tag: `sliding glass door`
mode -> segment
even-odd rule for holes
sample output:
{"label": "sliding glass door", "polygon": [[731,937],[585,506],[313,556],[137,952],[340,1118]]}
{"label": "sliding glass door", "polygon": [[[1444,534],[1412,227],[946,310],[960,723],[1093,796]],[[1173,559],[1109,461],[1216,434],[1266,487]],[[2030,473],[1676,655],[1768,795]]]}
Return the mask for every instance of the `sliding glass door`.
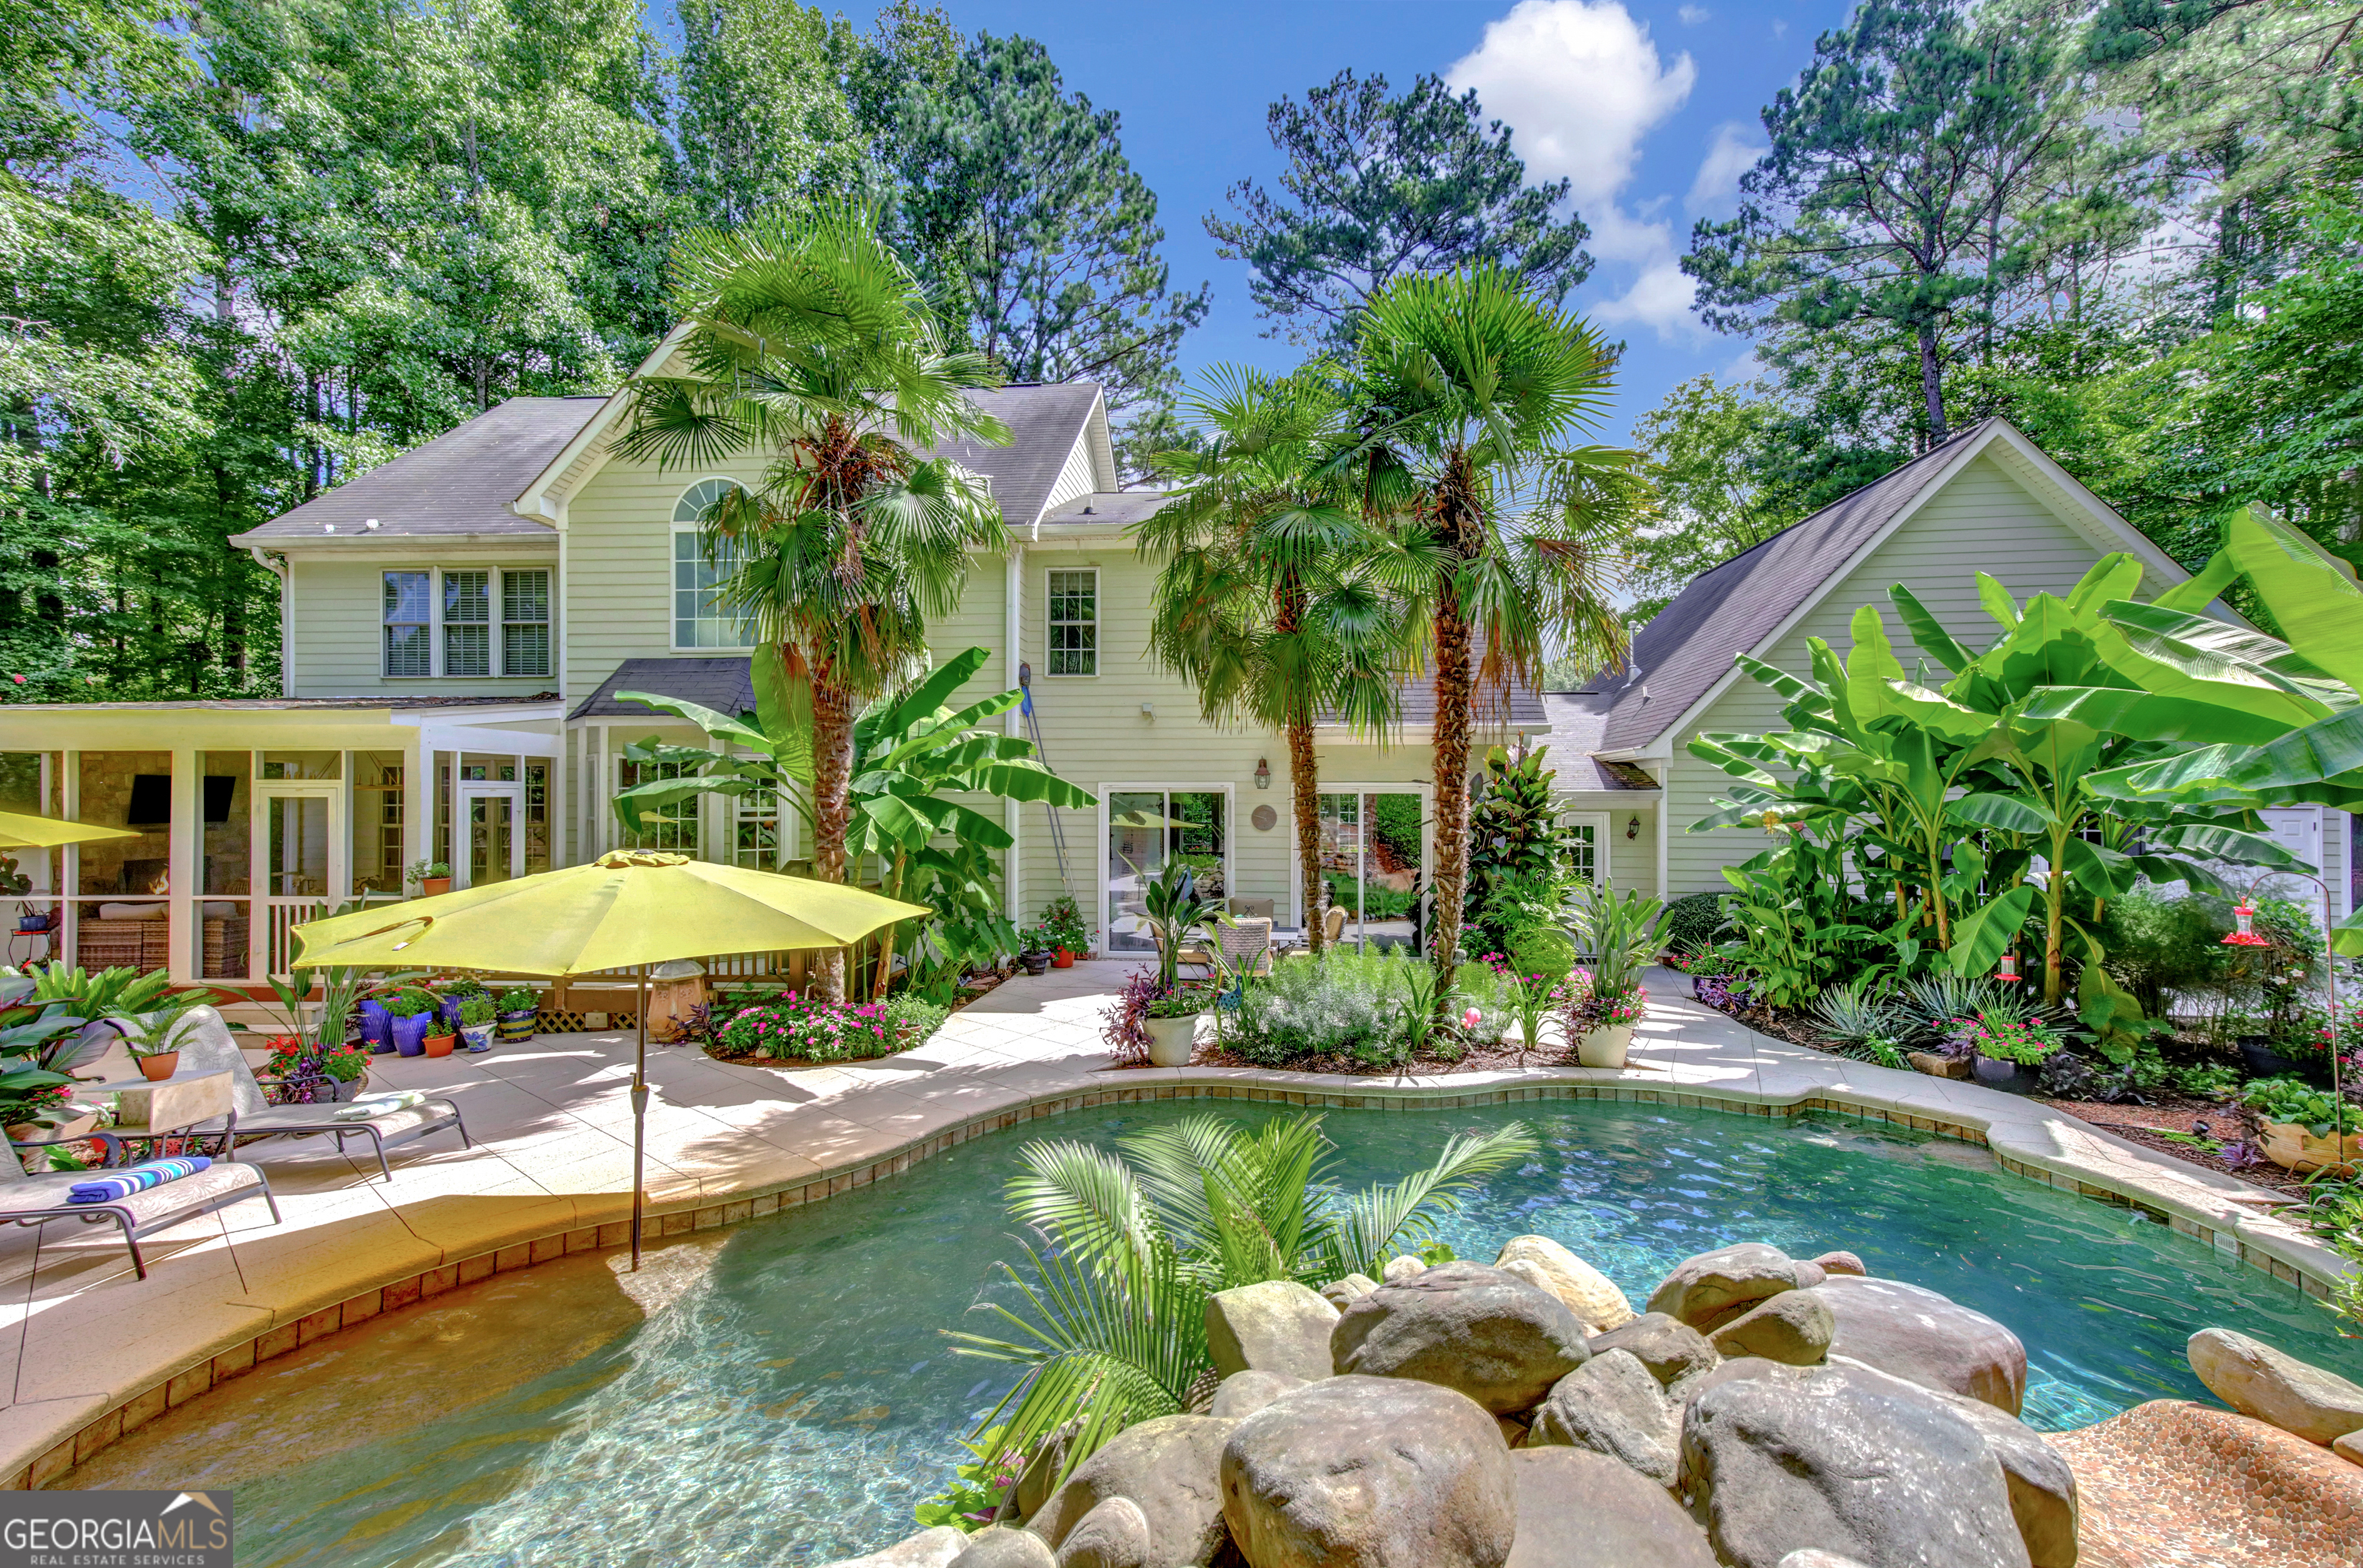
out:
{"label": "sliding glass door", "polygon": [[1147,786],[1107,790],[1106,902],[1105,947],[1110,953],[1153,953],[1156,945],[1145,923],[1144,890],[1161,874],[1170,859],[1183,861],[1201,897],[1221,900],[1226,896],[1226,792]]}
{"label": "sliding glass door", "polygon": [[[1321,855],[1328,904],[1348,911],[1343,940],[1360,945],[1420,950],[1419,901],[1425,887],[1421,795],[1411,790],[1368,790],[1320,795]],[[1306,889],[1307,919],[1313,918],[1315,889]]]}

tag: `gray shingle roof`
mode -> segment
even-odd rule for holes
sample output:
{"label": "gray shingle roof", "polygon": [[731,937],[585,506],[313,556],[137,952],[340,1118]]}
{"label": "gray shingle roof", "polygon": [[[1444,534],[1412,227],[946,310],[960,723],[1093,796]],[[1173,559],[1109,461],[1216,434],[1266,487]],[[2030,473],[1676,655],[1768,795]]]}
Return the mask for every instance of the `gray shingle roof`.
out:
{"label": "gray shingle roof", "polygon": [[972,402],[1007,425],[1012,438],[1006,447],[959,440],[937,448],[937,455],[949,456],[992,480],[992,491],[1009,527],[1030,527],[1039,514],[1099,398],[1099,388],[1093,382],[1071,382],[1048,385],[1026,384],[969,393]]}
{"label": "gray shingle roof", "polygon": [[638,701],[619,702],[615,694],[621,690],[639,690],[693,702],[734,717],[755,708],[749,656],[737,657],[633,658],[625,660],[568,716],[571,720],[605,718],[671,718]]}
{"label": "gray shingle roof", "polygon": [[[332,523],[338,536],[443,536],[487,533],[555,539],[551,529],[513,513],[508,505],[603,406],[601,397],[516,397],[283,514],[232,539],[233,544],[266,543],[279,538],[327,536]],[[378,518],[378,530],[365,530],[366,519]]]}
{"label": "gray shingle roof", "polygon": [[1154,514],[1170,497],[1171,491],[1159,488],[1116,491],[1098,491],[1060,503],[1043,517],[1045,527],[1055,525],[1133,524]]}
{"label": "gray shingle roof", "polygon": [[1673,724],[1730,669],[1736,656],[1755,648],[1903,511],[1959,455],[1964,444],[1980,440],[1999,422],[1989,419],[1696,578],[1647,624],[1633,641],[1628,671],[1600,678],[1613,696],[1599,749],[1613,751],[1643,747]]}
{"label": "gray shingle roof", "polygon": [[1546,764],[1557,771],[1557,787],[1562,790],[1656,790],[1655,783],[1637,780],[1629,765],[1603,763],[1592,754],[1600,748],[1613,693],[1589,692],[1546,692],[1539,700],[1548,720],[1548,730],[1532,738],[1550,745]]}

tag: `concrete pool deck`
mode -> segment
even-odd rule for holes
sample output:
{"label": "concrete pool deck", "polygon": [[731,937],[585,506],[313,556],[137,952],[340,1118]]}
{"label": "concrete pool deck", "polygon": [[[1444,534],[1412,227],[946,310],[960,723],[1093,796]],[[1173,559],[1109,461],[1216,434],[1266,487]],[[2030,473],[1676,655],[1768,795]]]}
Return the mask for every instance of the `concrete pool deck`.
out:
{"label": "concrete pool deck", "polygon": [[[1656,972],[1650,1010],[1622,1072],[1564,1066],[1380,1078],[1210,1067],[1111,1069],[1100,1015],[1132,965],[1092,961],[1006,983],[955,1015],[926,1046],[896,1057],[791,1073],[717,1063],[693,1049],[650,1046],[647,1180],[652,1236],[719,1227],[868,1184],[968,1138],[1088,1105],[1195,1098],[1396,1109],[1582,1099],[1669,1103],[1768,1116],[1829,1109],[1987,1145],[2008,1171],[2106,1201],[2127,1204],[2319,1297],[2351,1266],[2270,1212],[2277,1199],[2258,1188],[2149,1152],[2046,1106],[1964,1083],[1862,1065],[1769,1039],[1691,1000],[1682,977]],[[273,1227],[260,1201],[187,1222],[149,1242],[150,1278],[139,1282],[111,1227],[0,1231],[0,1479],[12,1488],[70,1484],[72,1466],[157,1414],[297,1345],[487,1275],[627,1241],[631,1165],[631,1036],[611,1032],[547,1036],[478,1056],[375,1059],[372,1084],[451,1094],[478,1144],[464,1152],[448,1133],[389,1152],[395,1180],[383,1183],[362,1139],[339,1155],[327,1137],[248,1146],[278,1191],[284,1223]]]}

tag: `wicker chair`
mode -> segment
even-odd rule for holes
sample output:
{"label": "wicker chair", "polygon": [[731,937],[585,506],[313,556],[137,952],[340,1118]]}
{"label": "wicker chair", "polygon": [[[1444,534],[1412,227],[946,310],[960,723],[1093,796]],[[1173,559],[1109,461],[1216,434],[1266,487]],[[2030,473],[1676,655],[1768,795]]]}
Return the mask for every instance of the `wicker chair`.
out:
{"label": "wicker chair", "polygon": [[1236,918],[1217,930],[1217,942],[1226,971],[1245,976],[1268,976],[1272,969],[1271,918]]}

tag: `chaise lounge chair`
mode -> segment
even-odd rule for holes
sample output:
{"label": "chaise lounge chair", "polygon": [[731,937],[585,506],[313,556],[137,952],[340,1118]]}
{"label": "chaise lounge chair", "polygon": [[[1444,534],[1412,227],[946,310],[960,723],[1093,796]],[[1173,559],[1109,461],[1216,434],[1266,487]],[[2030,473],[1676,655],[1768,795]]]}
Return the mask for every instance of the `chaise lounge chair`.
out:
{"label": "chaise lounge chair", "polygon": [[148,1277],[140,1240],[150,1233],[258,1194],[268,1203],[274,1225],[282,1220],[265,1175],[253,1165],[216,1163],[204,1170],[102,1203],[73,1204],[67,1201],[72,1186],[89,1177],[89,1172],[52,1172],[31,1176],[24,1170],[18,1151],[63,1143],[97,1143],[106,1149],[108,1168],[123,1165],[123,1144],[109,1133],[89,1132],[69,1139],[16,1140],[0,1136],[6,1155],[0,1162],[0,1222],[36,1227],[71,1219],[92,1224],[109,1220],[116,1224],[140,1279]]}
{"label": "chaise lounge chair", "polygon": [[206,1123],[190,1131],[201,1136],[222,1135],[224,1158],[236,1160],[238,1137],[261,1134],[334,1134],[340,1154],[348,1138],[365,1134],[371,1141],[385,1181],[393,1178],[385,1155],[386,1148],[447,1130],[457,1131],[463,1147],[473,1147],[455,1101],[440,1096],[418,1105],[385,1111],[364,1120],[336,1120],[334,1104],[271,1106],[224,1021],[213,1008],[193,1008],[172,1038],[182,1054],[181,1072],[227,1071],[231,1075],[233,1110],[222,1124]]}

